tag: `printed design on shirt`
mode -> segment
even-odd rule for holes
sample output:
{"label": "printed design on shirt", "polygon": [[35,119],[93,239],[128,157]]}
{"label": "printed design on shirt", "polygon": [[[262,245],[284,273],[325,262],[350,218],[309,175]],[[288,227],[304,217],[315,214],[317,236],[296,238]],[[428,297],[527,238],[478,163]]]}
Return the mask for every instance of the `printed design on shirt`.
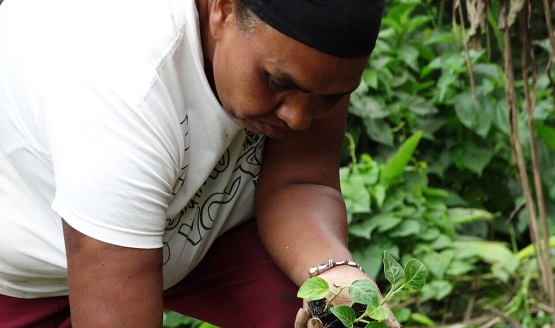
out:
{"label": "printed design on shirt", "polygon": [[246,133],[245,140],[243,144],[243,152],[241,156],[238,161],[238,164],[235,170],[239,170],[253,178],[253,182],[256,184],[260,171],[262,160],[262,153],[264,148],[264,144],[265,139],[263,135],[255,134],[245,129]]}
{"label": "printed design on shirt", "polygon": [[[177,233],[184,239],[177,243],[173,240],[170,244],[184,246],[187,242],[194,246],[202,242],[205,234],[212,228],[215,220],[225,219],[231,209],[238,200],[239,196],[243,191],[254,189],[259,175],[265,138],[245,130],[246,134],[239,156],[231,154],[229,149],[224,152],[209,176],[202,186],[177,216],[167,221],[166,230],[178,229]],[[170,245],[164,242],[164,264],[169,261],[171,253]],[[176,254],[181,254],[180,250]]]}
{"label": "printed design on shirt", "polygon": [[[186,115],[185,117],[180,123],[181,128],[184,134],[184,148],[183,152],[185,157],[189,150],[190,146],[189,134],[188,125],[188,116]],[[188,165],[183,166],[185,167],[180,168],[180,171],[178,180],[175,184],[172,190],[172,194],[174,197],[177,193],[177,192],[181,187],[183,185],[185,176],[187,172]]]}

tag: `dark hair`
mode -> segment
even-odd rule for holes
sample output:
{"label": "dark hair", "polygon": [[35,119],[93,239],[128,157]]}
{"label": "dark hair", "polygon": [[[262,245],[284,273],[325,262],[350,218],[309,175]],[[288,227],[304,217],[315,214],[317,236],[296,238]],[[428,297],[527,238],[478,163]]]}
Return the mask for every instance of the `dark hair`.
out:
{"label": "dark hair", "polygon": [[250,9],[246,5],[244,0],[236,0],[236,12],[237,22],[240,29],[244,31],[249,31],[253,29],[260,21],[254,12]]}

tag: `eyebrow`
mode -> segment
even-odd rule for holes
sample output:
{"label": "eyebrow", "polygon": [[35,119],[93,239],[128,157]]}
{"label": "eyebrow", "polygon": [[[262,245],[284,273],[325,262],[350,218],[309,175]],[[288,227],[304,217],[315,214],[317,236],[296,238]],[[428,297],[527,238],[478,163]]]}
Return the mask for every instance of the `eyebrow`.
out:
{"label": "eyebrow", "polygon": [[[311,92],[311,91],[305,88],[301,87],[289,73],[285,71],[280,70],[274,75],[274,79],[280,84],[287,87],[291,87],[307,93]],[[353,90],[346,92],[334,94],[328,94],[331,96],[341,96],[350,94],[355,91],[358,87],[358,84]]]}

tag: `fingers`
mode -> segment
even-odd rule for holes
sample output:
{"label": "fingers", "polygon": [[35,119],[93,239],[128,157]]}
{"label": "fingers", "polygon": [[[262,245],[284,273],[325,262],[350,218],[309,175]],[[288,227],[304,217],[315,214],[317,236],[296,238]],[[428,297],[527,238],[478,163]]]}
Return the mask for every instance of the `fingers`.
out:
{"label": "fingers", "polygon": [[316,318],[310,318],[309,314],[306,310],[301,308],[298,312],[295,321],[295,328],[323,328],[323,324],[320,319]]}
{"label": "fingers", "polygon": [[312,318],[308,321],[307,326],[307,328],[323,328],[323,324],[320,319],[316,318]]}
{"label": "fingers", "polygon": [[307,328],[307,324],[310,318],[310,316],[306,310],[302,308],[300,308],[296,316],[295,323],[295,328]]}

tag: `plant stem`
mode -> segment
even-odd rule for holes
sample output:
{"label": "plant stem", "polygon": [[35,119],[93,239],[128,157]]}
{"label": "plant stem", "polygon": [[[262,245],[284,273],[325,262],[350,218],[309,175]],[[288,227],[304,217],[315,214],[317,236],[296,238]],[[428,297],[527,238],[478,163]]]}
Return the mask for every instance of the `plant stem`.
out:
{"label": "plant stem", "polygon": [[328,301],[327,301],[325,306],[323,312],[327,312],[331,306],[331,304],[339,295],[346,287],[347,286],[341,286],[333,285],[338,288],[338,292],[334,292],[330,290],[330,292],[332,295]]}
{"label": "plant stem", "polygon": [[388,301],[396,294],[402,290],[405,286],[405,284],[403,284],[397,288],[392,288],[386,295],[382,300],[380,303],[380,306],[387,304],[387,300]]}

